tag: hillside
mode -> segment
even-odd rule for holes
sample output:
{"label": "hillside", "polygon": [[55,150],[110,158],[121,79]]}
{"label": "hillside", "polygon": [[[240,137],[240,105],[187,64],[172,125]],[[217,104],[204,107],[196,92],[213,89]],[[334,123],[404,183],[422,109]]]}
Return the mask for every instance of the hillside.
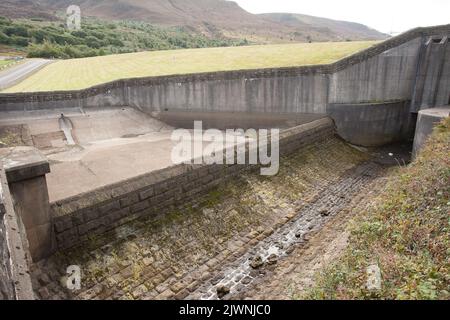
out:
{"label": "hillside", "polygon": [[42,6],[37,1],[27,0],[2,0],[0,3],[0,16],[7,17],[12,19],[25,18],[36,18],[48,20],[57,20],[53,12]]}
{"label": "hillside", "polygon": [[376,31],[357,24],[332,22],[326,19],[310,19],[301,23],[294,23],[277,18],[277,15],[254,15],[244,10],[233,1],[217,0],[120,0],[113,1],[105,0],[42,0],[38,1],[26,0],[9,0],[1,3],[2,15],[14,18],[20,17],[33,18],[47,15],[55,17],[62,12],[70,5],[79,5],[83,15],[109,20],[131,20],[144,21],[156,25],[168,27],[181,26],[210,37],[224,37],[240,39],[246,39],[253,42],[262,43],[286,42],[293,41],[299,42],[306,41],[366,40],[375,40],[384,39],[386,36]]}
{"label": "hillside", "polygon": [[233,39],[222,37],[208,37],[179,27],[165,27],[155,26],[148,23],[135,21],[107,21],[94,18],[84,18],[82,22],[83,28],[79,31],[70,31],[59,21],[42,21],[34,19],[11,19],[0,17],[0,55],[20,51],[19,55],[26,55],[31,58],[43,58],[60,59],[77,58],[122,53],[189,48],[222,47],[247,45],[248,41],[244,39]]}

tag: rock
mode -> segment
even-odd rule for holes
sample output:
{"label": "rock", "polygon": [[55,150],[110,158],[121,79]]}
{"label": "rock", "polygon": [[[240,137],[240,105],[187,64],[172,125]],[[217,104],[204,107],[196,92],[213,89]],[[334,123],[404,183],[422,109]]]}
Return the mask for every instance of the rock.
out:
{"label": "rock", "polygon": [[134,234],[130,234],[125,238],[129,241],[131,241],[136,239],[137,237],[138,236]]}
{"label": "rock", "polygon": [[45,286],[49,284],[50,282],[50,280],[47,274],[43,273],[43,275],[42,273],[38,279],[39,283],[41,286]]}
{"label": "rock", "polygon": [[39,292],[39,295],[42,300],[48,300],[50,296],[50,294],[47,288],[45,287],[41,287],[43,288],[40,288],[38,292]]}
{"label": "rock", "polygon": [[284,248],[284,245],[280,243],[277,243],[276,246],[277,248],[282,249]]}
{"label": "rock", "polygon": [[132,293],[133,298],[137,299],[139,298],[147,292],[149,291],[145,285],[141,285],[135,289]]}
{"label": "rock", "polygon": [[148,266],[154,262],[154,258],[152,257],[145,257],[144,259],[143,257],[143,262],[145,266]]}
{"label": "rock", "polygon": [[219,299],[221,299],[225,296],[230,293],[230,288],[224,285],[221,285],[217,287],[217,294]]}
{"label": "rock", "polygon": [[290,245],[285,251],[286,254],[290,254],[293,253],[294,249],[295,251],[295,247],[294,245]]}
{"label": "rock", "polygon": [[261,256],[256,256],[258,257],[253,258],[252,263],[251,261],[250,266],[254,269],[258,269],[264,265],[262,264],[264,264]]}
{"label": "rock", "polygon": [[323,217],[327,217],[331,214],[330,213],[329,211],[324,209],[325,210],[321,210],[320,213],[320,215]]}
{"label": "rock", "polygon": [[241,283],[245,285],[249,284],[252,280],[252,278],[251,278],[247,276],[248,277],[243,278],[241,282]]}
{"label": "rock", "polygon": [[297,238],[301,238],[302,237],[302,233],[303,232],[300,231],[296,232],[295,237]]}
{"label": "rock", "polygon": [[277,263],[278,259],[278,256],[274,254],[273,254],[269,256],[267,262],[269,265],[273,265]]}

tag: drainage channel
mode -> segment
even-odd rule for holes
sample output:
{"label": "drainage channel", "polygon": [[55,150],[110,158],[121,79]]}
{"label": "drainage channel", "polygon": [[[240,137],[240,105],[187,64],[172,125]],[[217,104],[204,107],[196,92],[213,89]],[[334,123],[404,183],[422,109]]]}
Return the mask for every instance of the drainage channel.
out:
{"label": "drainage channel", "polygon": [[307,235],[318,230],[332,217],[338,214],[349,205],[355,195],[362,190],[365,185],[377,176],[381,166],[372,162],[367,162],[349,171],[342,179],[323,190],[324,195],[301,210],[295,218],[281,227],[231,264],[226,265],[219,270],[216,277],[200,286],[185,299],[192,299],[213,300],[221,298],[229,298],[249,288],[255,280],[265,275],[264,266],[275,264],[278,260],[290,254],[296,246],[304,242]]}

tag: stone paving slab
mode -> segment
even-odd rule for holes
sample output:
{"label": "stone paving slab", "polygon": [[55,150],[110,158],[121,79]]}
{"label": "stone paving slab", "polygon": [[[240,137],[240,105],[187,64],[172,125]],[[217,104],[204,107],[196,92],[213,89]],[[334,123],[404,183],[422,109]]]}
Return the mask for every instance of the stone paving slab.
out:
{"label": "stone paving slab", "polygon": [[276,268],[269,266],[265,268],[266,275],[258,279],[238,293],[233,294],[228,298],[247,300],[282,300],[303,299],[315,282],[316,276],[332,264],[337,261],[347,246],[353,219],[360,219],[383,189],[386,185],[386,180],[389,170],[378,170],[377,174],[373,180],[365,185],[362,189],[340,213],[327,220],[322,228],[310,233],[295,249],[291,254],[281,258],[277,261]]}

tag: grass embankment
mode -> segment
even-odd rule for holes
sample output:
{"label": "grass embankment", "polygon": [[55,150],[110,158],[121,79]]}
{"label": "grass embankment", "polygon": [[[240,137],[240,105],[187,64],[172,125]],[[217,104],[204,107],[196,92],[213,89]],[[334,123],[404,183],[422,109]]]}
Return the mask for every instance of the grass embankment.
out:
{"label": "grass embankment", "polygon": [[[447,118],[435,131],[427,146],[416,160],[408,168],[401,169],[391,178],[386,190],[375,200],[375,204],[355,222],[347,251],[340,261],[320,275],[315,287],[306,298],[320,299],[450,299],[450,238],[450,118]],[[366,267],[377,263],[382,273],[382,290],[370,293],[366,288]]]}
{"label": "grass embankment", "polygon": [[127,78],[153,76],[234,70],[309,65],[330,63],[353,53],[369,47],[378,42],[366,41],[362,42],[310,43],[235,47],[174,50],[134,53],[58,61],[49,65],[17,85],[4,91],[7,92],[25,92],[59,90],[72,90],[85,88],[114,80]]}
{"label": "grass embankment", "polygon": [[13,61],[9,60],[0,60],[0,69],[1,71],[4,67],[5,68],[13,63]]}

